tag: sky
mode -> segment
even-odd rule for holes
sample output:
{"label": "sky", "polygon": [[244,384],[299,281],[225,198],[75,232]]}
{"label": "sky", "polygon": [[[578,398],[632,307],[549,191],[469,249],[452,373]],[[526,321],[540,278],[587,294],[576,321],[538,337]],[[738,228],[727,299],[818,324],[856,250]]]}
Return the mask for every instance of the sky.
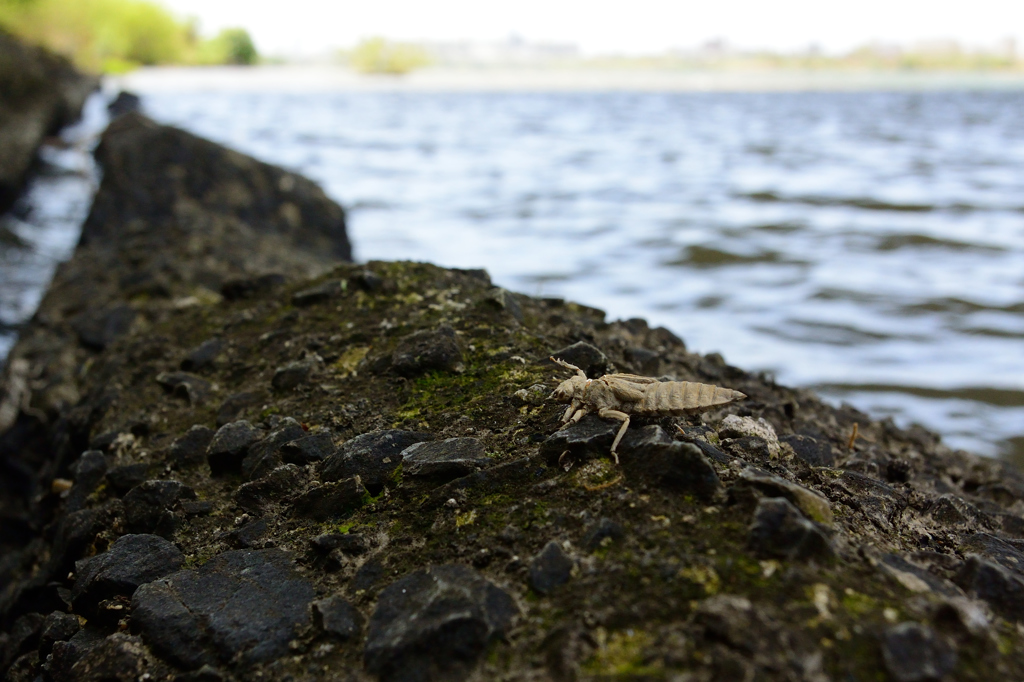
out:
{"label": "sky", "polygon": [[393,39],[421,41],[499,40],[516,35],[533,42],[575,43],[585,54],[652,54],[675,48],[695,47],[713,39],[724,39],[733,46],[784,51],[804,49],[813,44],[829,52],[840,52],[873,41],[908,45],[923,40],[952,38],[965,45],[992,45],[1008,36],[1016,39],[1019,47],[1024,49],[1024,0],[774,0],[517,0],[513,2],[489,2],[478,0],[364,0],[360,2],[332,0],[161,0],[174,14],[199,18],[203,34],[211,34],[225,27],[241,26],[249,31],[262,54],[314,54],[353,45],[362,38],[379,35]]}

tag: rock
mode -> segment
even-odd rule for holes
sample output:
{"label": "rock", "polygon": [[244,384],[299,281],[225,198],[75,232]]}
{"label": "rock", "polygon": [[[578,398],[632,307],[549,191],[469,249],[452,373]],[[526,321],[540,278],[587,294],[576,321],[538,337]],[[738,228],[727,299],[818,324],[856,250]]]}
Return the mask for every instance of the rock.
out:
{"label": "rock", "polygon": [[582,340],[567,347],[552,353],[552,357],[558,358],[583,370],[587,377],[593,379],[615,371],[615,367],[604,353],[592,345]]}
{"label": "rock", "polygon": [[975,533],[964,539],[959,550],[964,554],[974,553],[998,564],[1024,578],[1024,553],[1005,542],[987,533]]}
{"label": "rock", "polygon": [[748,651],[752,651],[756,645],[750,636],[754,623],[754,610],[750,600],[742,596],[723,594],[713,596],[702,601],[698,607],[695,616],[695,622],[705,628],[706,637],[724,642],[737,649]]}
{"label": "rock", "polygon": [[468,474],[488,466],[492,462],[487,456],[482,442],[475,438],[466,437],[416,443],[403,450],[401,454],[403,473],[412,476],[451,480]]}
{"label": "rock", "polygon": [[309,605],[315,595],[312,586],[293,571],[290,555],[278,549],[239,550],[222,553],[196,569],[180,571],[140,587],[132,597],[132,621],[153,651],[175,664],[189,670],[224,662],[247,666],[271,660],[288,653],[288,644],[309,621]]}
{"label": "rock", "polygon": [[227,534],[227,538],[240,548],[247,549],[252,547],[270,531],[269,526],[266,519],[259,519],[245,524],[240,528]]}
{"label": "rock", "polygon": [[410,446],[433,438],[427,433],[391,429],[362,434],[345,442],[336,452],[325,460],[321,475],[324,481],[334,481],[359,475],[363,483],[372,494],[376,494],[384,487],[395,470],[402,463],[401,452]]}
{"label": "rock", "polygon": [[597,523],[592,525],[585,533],[582,545],[587,551],[592,552],[606,545],[606,541],[611,542],[618,541],[625,537],[625,530],[622,525],[606,517],[602,517]]}
{"label": "rock", "polygon": [[877,526],[882,529],[889,529],[899,518],[908,504],[906,495],[886,484],[870,477],[853,471],[844,471],[838,481],[846,490],[848,495],[847,499],[851,506],[860,510]]}
{"label": "rock", "polygon": [[241,392],[229,396],[219,407],[217,413],[217,419],[216,423],[218,428],[222,427],[237,420],[247,409],[259,406],[262,402],[262,398],[261,394],[254,392]]}
{"label": "rock", "polygon": [[284,444],[281,448],[281,455],[284,461],[300,465],[310,464],[321,461],[336,452],[332,435],[326,432],[301,437]]}
{"label": "rock", "polygon": [[76,563],[76,578],[70,596],[76,610],[88,612],[102,600],[118,596],[130,596],[139,586],[172,573],[180,568],[185,558],[176,546],[163,538],[154,535],[136,534],[122,536],[115,541],[106,552]]}
{"label": "rock", "polygon": [[345,290],[347,286],[347,282],[339,280],[331,280],[309,288],[304,289],[292,295],[292,300],[293,304],[299,306],[307,306],[326,301],[341,295]]}
{"label": "rock", "polygon": [[224,350],[224,343],[221,339],[213,338],[205,341],[194,349],[190,350],[181,363],[181,369],[190,372],[201,370],[211,366]]}
{"label": "rock", "polygon": [[198,406],[208,397],[212,390],[212,385],[206,380],[186,372],[164,372],[156,376],[157,382],[173,395],[185,399],[193,406]]}
{"label": "rock", "polygon": [[141,98],[136,94],[123,90],[118,92],[117,97],[107,105],[107,110],[110,116],[114,118],[133,112],[141,111]]}
{"label": "rock", "polygon": [[831,527],[834,522],[834,518],[829,501],[821,495],[805,487],[782,478],[761,472],[752,468],[742,470],[735,491],[738,495],[744,488],[750,488],[760,494],[786,498],[795,505],[810,519]]}
{"label": "rock", "polygon": [[23,43],[6,30],[0,30],[0,213],[7,212],[20,193],[39,146],[47,135],[52,135],[78,118],[87,96],[98,87],[98,79],[78,73],[67,59],[40,47],[31,46]]}
{"label": "rock", "polygon": [[785,498],[766,498],[759,501],[754,514],[754,519],[749,532],[749,544],[760,556],[793,559],[830,558],[833,554],[830,540],[815,524],[808,520]]}
{"label": "rock", "polygon": [[233,278],[225,281],[221,287],[221,293],[224,298],[229,301],[243,300],[272,292],[286,284],[287,278],[279,273],[268,273],[253,277]]}
{"label": "rock", "polygon": [[690,443],[678,442],[653,444],[641,449],[631,450],[620,455],[623,469],[637,473],[650,480],[660,487],[679,493],[692,494],[704,500],[711,500],[721,487],[717,473],[698,447]]}
{"label": "rock", "polygon": [[115,633],[106,638],[102,643],[90,649],[75,663],[70,672],[72,679],[83,682],[135,682],[144,676],[147,665],[145,649],[142,645],[140,638],[122,633]]}
{"label": "rock", "polygon": [[336,595],[331,597],[313,602],[312,607],[313,619],[315,626],[325,633],[344,641],[356,638],[361,632],[364,620],[361,614],[346,600],[340,596]]}
{"label": "rock", "polygon": [[358,555],[365,553],[370,547],[363,535],[352,533],[331,533],[318,536],[313,540],[313,544],[316,549],[323,553],[329,553],[338,550],[345,554]]}
{"label": "rock", "polygon": [[522,324],[525,320],[521,307],[516,299],[514,294],[503,288],[494,288],[485,300],[495,307],[508,313],[513,319]]}
{"label": "rock", "polygon": [[318,355],[302,360],[292,362],[276,369],[271,383],[275,390],[284,391],[291,390],[303,384],[317,371],[323,367],[323,361]]}
{"label": "rock", "polygon": [[953,580],[970,596],[986,601],[997,614],[1010,621],[1024,622],[1024,579],[1005,567],[977,555],[969,555],[966,562]]}
{"label": "rock", "polygon": [[619,451],[624,452],[641,451],[649,447],[667,445],[673,442],[673,438],[659,425],[653,424],[641,427],[631,426],[619,444]]}
{"label": "rock", "polygon": [[433,331],[419,331],[402,338],[392,355],[392,368],[397,374],[410,377],[419,375],[432,370],[451,372],[461,371],[463,367],[462,356],[454,331],[449,325],[442,325]]}
{"label": "rock", "polygon": [[124,497],[125,517],[129,531],[135,533],[153,533],[169,538],[176,529],[180,519],[179,515],[175,513],[180,499],[196,499],[195,493],[191,488],[173,480],[149,480],[130,490]]}
{"label": "rock", "polygon": [[56,682],[78,682],[79,678],[72,675],[73,666],[87,653],[103,644],[107,634],[105,630],[88,624],[85,628],[78,631],[70,640],[54,642],[52,652],[43,666],[47,674],[47,678]]}
{"label": "rock", "polygon": [[87,499],[97,488],[103,480],[107,471],[106,459],[102,452],[91,450],[83,453],[73,466],[73,472],[75,476],[75,484],[68,493],[66,503],[68,511],[77,511],[83,508]]}
{"label": "rock", "polygon": [[192,426],[185,434],[173,442],[169,450],[170,457],[175,465],[181,467],[196,466],[206,461],[206,454],[215,434],[213,430],[205,426],[196,424]]}
{"label": "rock", "polygon": [[398,580],[382,590],[369,623],[364,653],[366,668],[384,681],[460,679],[471,671],[476,661],[489,643],[507,632],[519,610],[510,596],[469,567],[458,565],[440,565],[417,571]]}
{"label": "rock", "polygon": [[803,435],[788,435],[780,438],[781,442],[789,444],[798,458],[812,466],[825,466],[830,467],[835,464],[835,454],[830,444],[818,440],[812,437]]}
{"label": "rock", "polygon": [[561,545],[555,541],[549,541],[541,552],[536,555],[530,563],[529,572],[530,586],[537,592],[541,594],[548,594],[558,587],[566,583],[570,580],[574,562],[564,551]]}
{"label": "rock", "polygon": [[755,420],[749,417],[742,417],[735,415],[727,415],[722,421],[718,429],[719,436],[724,439],[740,439],[746,437],[761,438],[767,445],[769,456],[774,459],[778,457],[780,453],[779,441],[773,427],[767,421],[762,418]]}
{"label": "rock", "polygon": [[262,478],[241,485],[235,493],[234,498],[239,507],[250,513],[260,513],[268,504],[281,503],[299,493],[304,487],[308,478],[305,472],[299,467],[293,464],[287,464],[276,468]]}
{"label": "rock", "polygon": [[880,571],[894,579],[907,589],[916,593],[925,593],[930,592],[952,598],[962,597],[962,593],[952,584],[940,577],[898,555],[889,553],[882,556],[877,563]]}
{"label": "rock", "polygon": [[957,661],[956,651],[940,636],[927,626],[912,622],[904,622],[887,629],[882,638],[882,652],[885,665],[893,682],[937,682],[953,671]]}
{"label": "rock", "polygon": [[351,276],[349,280],[353,285],[366,292],[371,293],[379,291],[385,287],[385,282],[383,278],[371,270],[366,269],[358,272]]}
{"label": "rock", "polygon": [[248,447],[246,455],[243,459],[241,468],[244,477],[251,479],[263,476],[283,463],[282,449],[286,444],[306,436],[306,432],[297,421],[291,418],[285,418],[275,426],[273,431],[266,437]]}
{"label": "rock", "polygon": [[334,482],[329,482],[313,488],[296,498],[293,504],[294,512],[300,516],[322,521],[340,517],[363,505],[368,501],[369,494],[358,475],[350,478]]}
{"label": "rock", "polygon": [[78,336],[80,342],[83,346],[95,350],[103,350],[129,331],[137,315],[136,311],[128,305],[117,305],[110,308],[96,311],[87,311],[75,317],[71,322],[71,326]]}
{"label": "rock", "polygon": [[44,626],[45,618],[41,613],[31,613],[18,618],[10,628],[6,641],[0,638],[0,643],[5,645],[0,651],[0,670],[5,670],[20,654],[36,647],[40,637],[40,633]]}
{"label": "rock", "polygon": [[548,436],[541,446],[541,453],[545,455],[549,463],[557,464],[564,452],[568,451],[571,458],[578,461],[595,457],[610,457],[610,448],[621,423],[602,419],[595,415],[587,415],[575,424],[558,430]]}
{"label": "rock", "polygon": [[47,616],[43,622],[40,635],[39,650],[40,658],[44,659],[52,650],[54,643],[66,641],[72,638],[82,627],[78,616],[69,613],[53,612]]}
{"label": "rock", "polygon": [[150,466],[145,463],[139,463],[115,467],[106,473],[106,477],[108,482],[118,495],[123,495],[132,489],[150,479]]}
{"label": "rock", "polygon": [[256,442],[262,438],[263,432],[244,419],[227,424],[219,428],[215,434],[207,449],[207,458],[211,471],[214,476],[233,471],[240,471],[242,461],[250,445]]}

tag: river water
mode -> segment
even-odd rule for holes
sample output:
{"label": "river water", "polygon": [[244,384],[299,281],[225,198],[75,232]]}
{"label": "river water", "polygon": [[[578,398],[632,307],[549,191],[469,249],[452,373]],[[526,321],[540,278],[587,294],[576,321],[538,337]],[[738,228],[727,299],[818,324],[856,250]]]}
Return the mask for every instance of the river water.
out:
{"label": "river water", "polygon": [[314,178],[348,210],[357,259],[413,259],[460,267],[486,267],[499,285],[529,294],[570,298],[608,311],[610,318],[639,316],[674,330],[694,351],[719,351],[735,366],[772,372],[784,384],[817,387],[829,400],[849,402],[875,416],[923,424],[942,434],[946,443],[990,455],[1024,456],[1024,115],[1024,92],[685,93],[588,92],[214,92],[184,87],[143,93],[147,114]]}

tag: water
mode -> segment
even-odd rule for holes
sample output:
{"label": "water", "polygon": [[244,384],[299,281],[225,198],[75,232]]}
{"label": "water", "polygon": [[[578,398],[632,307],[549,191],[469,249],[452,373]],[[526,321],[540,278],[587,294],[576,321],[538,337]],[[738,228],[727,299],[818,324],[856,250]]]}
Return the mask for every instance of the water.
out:
{"label": "water", "polygon": [[720,351],[732,365],[773,372],[781,383],[817,387],[832,401],[845,400],[878,417],[892,415],[898,423],[919,422],[943,434],[946,443],[990,455],[1024,452],[1024,92],[795,93],[652,93],[208,92],[184,89],[149,92],[144,107],[152,116],[305,174],[348,208],[357,259],[419,259],[457,267],[487,267],[496,283],[525,293],[565,297],[605,309],[613,317],[642,316],[679,334],[693,351]]}

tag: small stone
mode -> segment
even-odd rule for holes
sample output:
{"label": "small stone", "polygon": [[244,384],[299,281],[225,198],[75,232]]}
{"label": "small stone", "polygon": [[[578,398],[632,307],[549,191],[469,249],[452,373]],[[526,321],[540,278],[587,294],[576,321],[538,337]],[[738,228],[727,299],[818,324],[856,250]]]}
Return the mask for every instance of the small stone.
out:
{"label": "small stone", "polygon": [[199,465],[205,461],[207,450],[214,437],[215,431],[205,426],[196,424],[192,426],[184,435],[174,441],[169,448],[169,454],[172,461],[176,466],[182,467]]}
{"label": "small stone", "polygon": [[506,311],[511,317],[521,324],[525,321],[521,307],[516,299],[514,294],[503,288],[494,288],[488,295],[485,300],[496,308]]}
{"label": "small stone", "polygon": [[998,564],[1024,578],[1024,553],[1005,542],[987,533],[974,533],[966,538],[961,544],[960,551],[964,554],[974,553]]}
{"label": "small stone", "polygon": [[462,354],[453,328],[447,325],[442,325],[435,330],[416,332],[401,339],[392,355],[392,369],[399,375],[411,377],[433,370],[452,372],[461,371],[463,367]]}
{"label": "small stone", "polygon": [[103,350],[123,335],[129,331],[137,315],[136,311],[128,305],[121,305],[102,310],[91,310],[77,316],[71,320],[71,326],[77,335],[82,345],[95,350]]}
{"label": "small stone", "polygon": [[273,431],[266,437],[249,446],[241,464],[242,473],[245,478],[252,479],[262,477],[283,463],[282,449],[285,444],[306,436],[306,432],[296,420],[286,417],[273,426]]}
{"label": "small stone", "polygon": [[782,478],[761,472],[751,467],[742,471],[736,487],[738,491],[744,488],[752,489],[758,493],[772,497],[781,497],[785,498],[794,504],[810,519],[831,527],[835,521],[829,501],[821,495],[805,487]]}
{"label": "small stone", "polygon": [[349,478],[334,482],[329,482],[311,489],[294,500],[293,507],[297,515],[320,521],[324,521],[343,516],[360,507],[366,503],[369,493],[363,485],[359,476]]}
{"label": "small stone", "polygon": [[789,444],[798,458],[812,466],[825,466],[830,467],[834,465],[836,459],[835,454],[830,444],[819,441],[813,437],[801,435],[789,435],[781,437],[780,441]]}
{"label": "small stone", "polygon": [[558,358],[583,370],[588,377],[593,379],[615,371],[614,366],[603,352],[594,346],[584,341],[581,341],[553,353],[552,357]]}
{"label": "small stone", "polygon": [[518,612],[514,599],[466,565],[442,565],[419,570],[398,580],[382,590],[369,623],[364,654],[367,669],[384,681],[458,679],[470,672],[489,643],[507,632]]}
{"label": "small stone", "polygon": [[325,459],[337,450],[334,444],[332,434],[325,432],[305,436],[284,444],[281,449],[281,454],[284,461],[301,465],[311,464]]}
{"label": "small stone", "polygon": [[150,465],[146,463],[139,463],[115,467],[106,473],[106,477],[108,482],[118,495],[123,495],[135,487],[150,479],[149,473],[150,469]]}
{"label": "small stone", "polygon": [[243,458],[249,446],[256,442],[263,436],[263,432],[244,419],[224,425],[218,429],[207,449],[207,457],[211,471],[215,476],[223,473],[240,471]]}
{"label": "small stone", "polygon": [[247,410],[262,405],[263,399],[260,393],[252,392],[240,392],[229,396],[218,408],[216,424],[218,428],[235,421]]}
{"label": "small stone", "polygon": [[584,536],[582,544],[587,551],[592,552],[605,545],[605,540],[618,541],[625,537],[625,530],[622,525],[606,517],[604,517],[589,528]]}
{"label": "small stone", "polygon": [[145,649],[142,645],[140,638],[123,633],[114,633],[89,650],[75,663],[70,672],[73,680],[84,682],[135,682],[142,679],[147,666]]}
{"label": "small stone", "polygon": [[321,474],[324,481],[332,481],[358,476],[370,492],[376,495],[387,483],[389,478],[402,462],[401,453],[408,447],[416,443],[429,440],[433,437],[427,433],[392,429],[361,434],[347,441],[333,454],[326,459]]}
{"label": "small stone", "polygon": [[363,616],[344,598],[338,595],[313,602],[312,606],[314,624],[325,633],[333,636],[344,641],[357,637],[361,632],[363,625]]}
{"label": "small stone", "polygon": [[157,375],[156,381],[169,392],[173,395],[187,400],[191,406],[196,406],[202,403],[212,390],[212,385],[207,380],[186,372],[165,372]]}
{"label": "small stone", "polygon": [[120,91],[112,102],[107,105],[107,110],[112,119],[141,109],[141,98],[137,95],[133,93],[125,91]]}
{"label": "small stone", "polygon": [[268,522],[264,519],[259,519],[245,524],[240,528],[227,534],[228,539],[234,542],[238,547],[246,549],[250,548],[268,533],[269,529]]}
{"label": "small stone", "polygon": [[621,424],[600,418],[595,415],[588,415],[575,424],[552,433],[541,445],[541,452],[552,466],[557,464],[563,453],[568,451],[573,459],[582,460],[594,457],[609,457],[611,445]]}
{"label": "small stone", "polygon": [[189,487],[177,481],[152,480],[142,483],[131,490],[124,496],[125,516],[129,531],[135,533],[154,533],[168,538],[176,530],[179,520],[178,515],[174,513],[179,499],[195,499],[195,492]]}
{"label": "small stone", "polygon": [[988,560],[978,555],[970,555],[953,580],[970,596],[984,600],[997,614],[1010,621],[1024,622],[1024,581],[1015,573],[1001,565]]}
{"label": "small stone", "polygon": [[441,441],[419,442],[408,447],[400,453],[404,473],[412,476],[429,477],[450,480],[466,475],[489,465],[491,461],[487,456],[483,444],[476,438],[452,438]]}
{"label": "small stone", "polygon": [[896,554],[888,553],[880,558],[877,565],[879,571],[889,576],[901,584],[904,588],[916,593],[924,593],[931,592],[949,597],[959,596],[960,592],[957,587],[940,577]]}
{"label": "small stone", "polygon": [[937,682],[953,671],[957,661],[957,654],[951,645],[929,627],[913,622],[904,622],[886,630],[882,638],[882,653],[886,668],[893,682]]}
{"label": "small stone", "polygon": [[323,360],[318,356],[314,356],[301,360],[292,362],[276,369],[271,383],[273,388],[280,391],[291,390],[306,382],[312,374],[323,367]]}
{"label": "small stone", "polygon": [[340,280],[331,280],[300,291],[292,295],[292,300],[293,304],[299,306],[306,306],[327,301],[341,295],[347,287],[347,282]]}
{"label": "small stone", "polygon": [[268,505],[275,503],[280,503],[298,493],[306,484],[308,477],[303,469],[293,464],[287,464],[276,468],[265,476],[255,481],[251,481],[240,486],[234,495],[235,502],[244,510],[251,513],[259,513]]}
{"label": "small stone", "polygon": [[36,647],[38,641],[45,622],[45,617],[38,613],[29,613],[20,617],[11,625],[9,630],[0,634],[0,644],[4,645],[0,650],[0,670],[6,671],[7,666],[21,654]]}
{"label": "small stone", "polygon": [[278,549],[239,550],[222,553],[196,569],[179,571],[138,588],[132,599],[132,621],[154,652],[189,671],[220,662],[247,666],[276,659],[287,654],[289,643],[309,621],[309,605],[315,595],[312,586],[294,572],[290,555]]}
{"label": "small stone", "polygon": [[71,592],[71,598],[76,610],[80,612],[94,608],[101,600],[118,596],[130,596],[139,586],[167,575],[179,569],[185,558],[174,544],[156,535],[134,534],[119,537],[106,552],[76,563],[76,579]]}
{"label": "small stone", "polygon": [[103,480],[107,470],[106,458],[101,451],[90,450],[83,453],[73,465],[73,473],[75,477],[74,484],[67,496],[66,505],[67,511],[77,511],[85,505],[86,498],[94,492]]}
{"label": "small stone", "polygon": [[716,471],[697,446],[690,443],[672,441],[668,443],[657,443],[623,453],[620,457],[623,468],[652,480],[660,487],[681,493],[693,494],[704,500],[711,500],[720,489],[721,484]]}
{"label": "small stone", "polygon": [[201,370],[211,366],[224,350],[224,343],[221,339],[213,338],[204,342],[195,348],[189,351],[181,363],[181,369],[189,372]]}
{"label": "small stone", "polygon": [[818,527],[804,517],[796,507],[785,498],[766,498],[759,501],[754,514],[754,520],[749,533],[749,544],[759,555],[789,559],[826,558],[834,555],[830,540]]}
{"label": "small stone", "polygon": [[373,293],[382,289],[385,283],[383,278],[372,271],[367,269],[359,272],[351,276],[349,280],[352,284],[360,289],[369,293]]}
{"label": "small stone", "polygon": [[288,280],[283,274],[269,273],[252,277],[233,279],[226,281],[221,288],[221,294],[226,300],[231,301],[249,298],[270,292],[284,285]]}
{"label": "small stone", "polygon": [[762,418],[755,420],[749,417],[740,417],[736,415],[728,415],[722,421],[718,429],[720,438],[733,438],[738,439],[746,437],[760,438],[766,443],[771,458],[777,458],[780,453],[779,441],[773,427],[767,421]]}
{"label": "small stone", "polygon": [[556,588],[566,583],[570,580],[574,562],[565,552],[560,544],[555,541],[549,541],[541,552],[534,557],[530,564],[529,571],[530,586],[537,592],[541,594],[548,594]]}
{"label": "small stone", "polygon": [[40,643],[39,647],[40,657],[44,659],[52,650],[54,643],[70,640],[81,628],[81,624],[77,615],[57,611],[48,615],[43,622],[40,634]]}
{"label": "small stone", "polygon": [[854,471],[847,470],[842,473],[838,480],[841,486],[846,489],[850,498],[855,502],[855,506],[869,518],[875,525],[884,530],[889,530],[898,519],[908,504],[907,495],[876,479]]}
{"label": "small stone", "polygon": [[704,627],[707,635],[742,650],[751,651],[757,644],[751,640],[751,633],[754,623],[754,615],[753,606],[749,599],[735,595],[722,594],[713,596],[701,602],[695,615],[695,622]]}
{"label": "small stone", "polygon": [[354,533],[332,533],[319,536],[312,541],[315,548],[322,553],[328,553],[338,550],[346,554],[359,555],[368,551],[369,546],[364,536]]}

